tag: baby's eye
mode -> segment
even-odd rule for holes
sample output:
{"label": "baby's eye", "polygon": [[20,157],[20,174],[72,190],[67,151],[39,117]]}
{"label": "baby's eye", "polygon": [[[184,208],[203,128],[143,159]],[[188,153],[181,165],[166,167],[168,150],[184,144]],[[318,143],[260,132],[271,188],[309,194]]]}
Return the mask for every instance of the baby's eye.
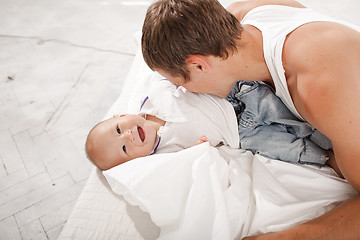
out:
{"label": "baby's eye", "polygon": [[126,153],[126,148],[124,144],[123,148],[122,148],[125,153]]}
{"label": "baby's eye", "polygon": [[118,134],[121,134],[121,131],[118,125],[116,128]]}

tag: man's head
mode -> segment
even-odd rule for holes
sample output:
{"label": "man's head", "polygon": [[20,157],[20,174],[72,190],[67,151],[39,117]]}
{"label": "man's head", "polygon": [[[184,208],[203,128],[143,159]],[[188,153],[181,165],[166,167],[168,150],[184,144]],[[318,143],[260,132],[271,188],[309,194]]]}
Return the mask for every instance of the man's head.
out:
{"label": "man's head", "polygon": [[138,115],[115,115],[114,117],[101,122],[94,126],[89,133],[86,143],[85,148],[88,157],[100,170],[106,170],[135,158],[149,155],[153,149],[156,141],[157,131],[158,129],[154,122],[148,120]]}
{"label": "man's head", "polygon": [[165,72],[170,81],[175,78],[182,78],[184,83],[192,79],[188,64],[192,61],[187,61],[192,55],[205,56],[213,56],[225,59],[237,50],[236,41],[240,36],[242,29],[238,20],[231,14],[216,0],[158,0],[151,5],[148,10],[144,22],[142,33],[142,50],[145,61],[151,69],[163,73]]}

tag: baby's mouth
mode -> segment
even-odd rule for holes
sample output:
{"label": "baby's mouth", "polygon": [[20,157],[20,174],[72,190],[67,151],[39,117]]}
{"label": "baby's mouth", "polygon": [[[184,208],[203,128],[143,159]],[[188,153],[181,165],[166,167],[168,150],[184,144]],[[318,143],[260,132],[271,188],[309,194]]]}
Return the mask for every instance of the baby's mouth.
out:
{"label": "baby's mouth", "polygon": [[139,126],[137,126],[138,133],[140,138],[143,143],[145,139],[145,133],[143,129],[144,128],[142,128]]}

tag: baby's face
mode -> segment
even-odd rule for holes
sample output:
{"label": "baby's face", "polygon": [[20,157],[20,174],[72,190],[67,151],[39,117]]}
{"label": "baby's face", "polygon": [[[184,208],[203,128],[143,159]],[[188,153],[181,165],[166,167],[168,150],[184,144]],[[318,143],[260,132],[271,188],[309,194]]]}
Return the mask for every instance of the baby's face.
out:
{"label": "baby's face", "polygon": [[98,158],[102,160],[97,164],[101,169],[105,170],[113,167],[135,158],[149,155],[152,151],[154,147],[158,128],[155,123],[137,115],[127,115],[119,116],[117,115],[101,123],[96,129],[92,138],[96,145],[97,150],[96,154],[100,154]]}

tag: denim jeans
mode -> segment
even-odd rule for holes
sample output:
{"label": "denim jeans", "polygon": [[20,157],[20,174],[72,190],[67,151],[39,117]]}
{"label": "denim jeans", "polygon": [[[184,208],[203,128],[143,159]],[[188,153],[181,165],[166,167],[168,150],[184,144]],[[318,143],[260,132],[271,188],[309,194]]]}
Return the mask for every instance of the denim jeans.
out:
{"label": "denim jeans", "polygon": [[272,89],[264,83],[260,82],[250,82],[238,81],[233,87],[226,99],[231,102],[235,110],[238,121],[238,130],[240,138],[240,148],[251,151],[271,158],[289,162],[295,162],[308,164],[325,165],[327,158],[326,149],[332,149],[332,142],[324,135],[306,122],[301,121],[294,116],[274,93]]}

